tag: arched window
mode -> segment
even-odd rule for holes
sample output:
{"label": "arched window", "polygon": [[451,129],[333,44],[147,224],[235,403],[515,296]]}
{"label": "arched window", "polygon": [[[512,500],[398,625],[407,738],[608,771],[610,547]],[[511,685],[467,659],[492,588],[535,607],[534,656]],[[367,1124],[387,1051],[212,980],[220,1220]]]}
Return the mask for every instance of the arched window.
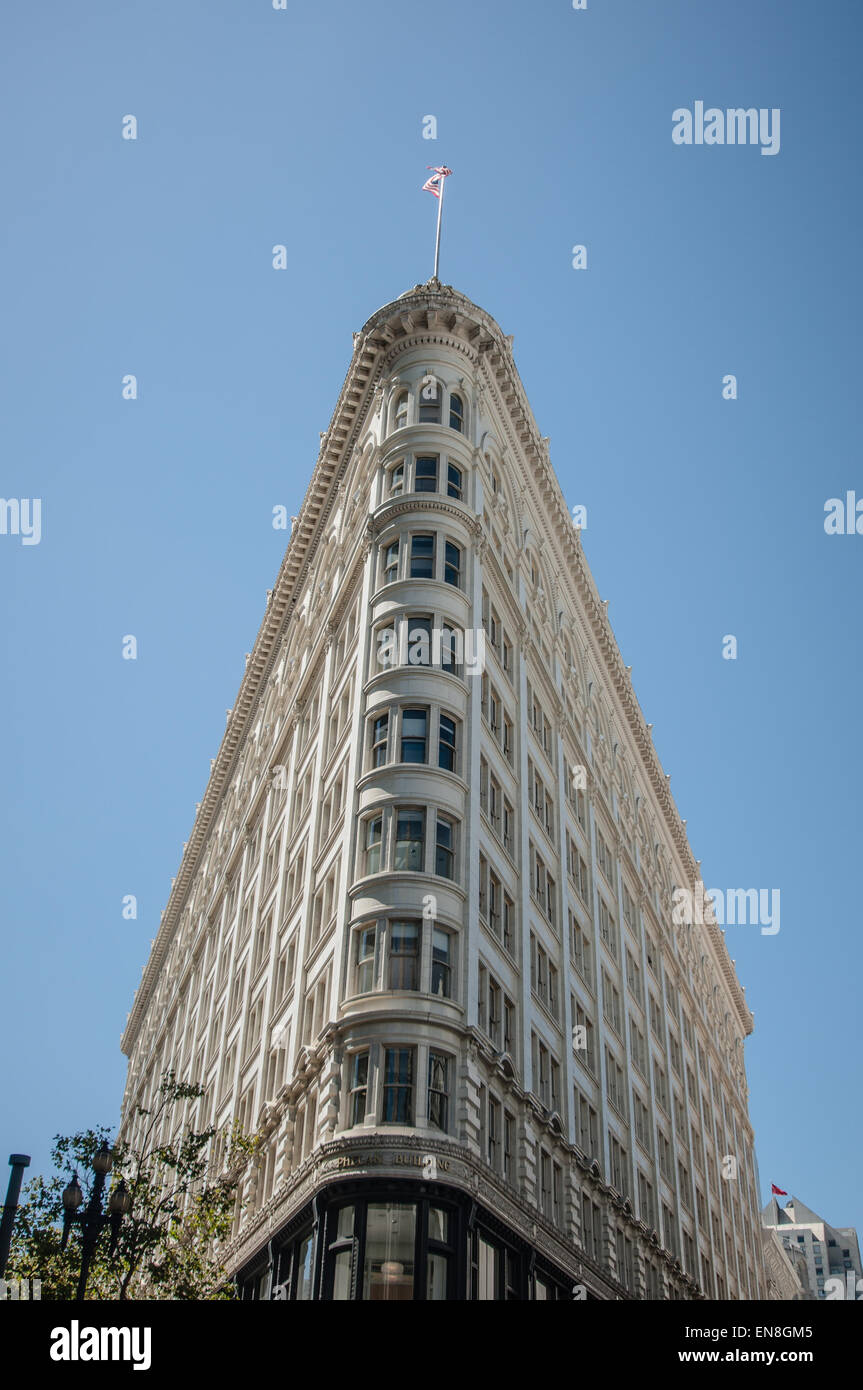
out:
{"label": "arched window", "polygon": [[433,378],[429,377],[421,385],[419,393],[419,423],[441,423],[442,398],[442,391],[439,383]]}
{"label": "arched window", "polygon": [[462,433],[464,429],[464,402],[460,395],[454,393],[450,395],[450,428]]}

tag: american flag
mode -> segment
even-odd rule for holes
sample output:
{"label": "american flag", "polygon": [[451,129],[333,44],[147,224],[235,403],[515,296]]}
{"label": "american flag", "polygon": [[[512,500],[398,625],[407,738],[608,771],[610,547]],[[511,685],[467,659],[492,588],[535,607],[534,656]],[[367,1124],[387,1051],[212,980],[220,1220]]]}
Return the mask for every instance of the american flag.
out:
{"label": "american flag", "polygon": [[440,198],[440,188],[442,179],[452,174],[452,170],[445,166],[436,167],[430,166],[426,168],[433,169],[433,173],[423,186],[423,191],[430,191],[436,198]]}

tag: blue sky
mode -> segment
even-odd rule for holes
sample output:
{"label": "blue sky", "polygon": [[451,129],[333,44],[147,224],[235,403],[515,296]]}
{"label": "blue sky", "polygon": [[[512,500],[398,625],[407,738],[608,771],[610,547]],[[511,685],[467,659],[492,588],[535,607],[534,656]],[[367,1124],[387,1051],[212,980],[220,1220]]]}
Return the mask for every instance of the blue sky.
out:
{"label": "blue sky", "polygon": [[[585,547],[708,886],[781,888],[781,932],[729,927],[729,943],[757,1021],[746,1060],[763,1192],[773,1179],[835,1223],[862,1226],[858,907],[861,536],[825,536],[824,501],[863,486],[859,444],[859,2],[786,0],[590,0],[582,13],[565,0],[299,5],[277,13],[269,0],[167,0],[15,4],[3,12],[3,334],[1,495],[44,499],[41,544],[0,535],[0,601],[4,631],[2,827],[4,1076],[0,1152],[30,1151],[38,1172],[54,1133],[116,1120],[125,1072],[119,1037],[280,560],[284,536],[270,527],[274,504],[297,512],[351,354],[351,335],[376,308],[432,273],[435,201],[419,190],[428,164],[450,164],[441,277],[485,307],[515,339],[515,358],[568,501],[589,507]],[[671,111],[694,104],[781,108],[781,151],[673,144]],[[125,633],[138,637],[138,662],[120,659]],[[120,399],[124,374],[138,376],[139,399]],[[588,246],[588,270],[571,269],[573,244]],[[272,270],[274,244],[288,247],[289,270]],[[739,399],[722,400],[724,374],[738,376]],[[438,117],[438,141],[420,138],[425,114]],[[126,893],[139,897],[138,921],[121,918]],[[137,116],[138,140],[120,138],[124,115]],[[722,638],[737,635],[738,660],[722,660]]]}

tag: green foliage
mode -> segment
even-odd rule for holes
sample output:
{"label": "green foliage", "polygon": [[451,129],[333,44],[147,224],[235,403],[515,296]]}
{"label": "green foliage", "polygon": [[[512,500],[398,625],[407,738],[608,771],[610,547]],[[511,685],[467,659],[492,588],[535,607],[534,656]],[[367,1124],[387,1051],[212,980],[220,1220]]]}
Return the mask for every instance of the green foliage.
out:
{"label": "green foliage", "polygon": [[[158,1299],[191,1300],[230,1299],[236,1295],[217,1254],[230,1233],[241,1173],[260,1145],[258,1140],[235,1129],[225,1136],[220,1172],[211,1172],[207,1154],[215,1128],[197,1131],[187,1126],[179,1131],[166,1119],[175,1108],[204,1095],[201,1087],[177,1080],[170,1070],[162,1078],[153,1109],[136,1112],[146,1121],[140,1146],[135,1148],[120,1140],[112,1149],[111,1186],[124,1179],[132,1203],[130,1213],[124,1217],[113,1256],[110,1252],[110,1226],[101,1233],[91,1264],[86,1295],[89,1299]],[[96,1181],[91,1159],[110,1133],[102,1128],[54,1138],[51,1157],[58,1172],[47,1180],[39,1176],[27,1183],[16,1223],[6,1279],[41,1279],[43,1300],[74,1300],[81,1261],[81,1233],[73,1227],[63,1251],[63,1189],[75,1170],[84,1193],[83,1213]],[[175,1132],[176,1138],[157,1144],[155,1136]]]}

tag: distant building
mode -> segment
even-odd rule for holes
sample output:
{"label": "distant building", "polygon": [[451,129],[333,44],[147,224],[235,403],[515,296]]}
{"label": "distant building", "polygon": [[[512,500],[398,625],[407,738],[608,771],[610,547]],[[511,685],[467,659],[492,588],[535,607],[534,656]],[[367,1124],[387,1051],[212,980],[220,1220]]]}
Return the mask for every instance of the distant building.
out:
{"label": "distant building", "polygon": [[[809,1298],[832,1300],[854,1299],[863,1293],[863,1270],[857,1233],[854,1228],[835,1228],[792,1195],[783,1209],[774,1196],[762,1210],[762,1223],[766,1230],[775,1232],[785,1250],[791,1252],[795,1269],[804,1269]],[[770,1246],[765,1241],[765,1260],[768,1278],[777,1277],[769,1257]],[[788,1296],[770,1292],[769,1296],[779,1298]]]}
{"label": "distant building", "polygon": [[802,1301],[814,1299],[814,1295],[809,1287],[806,1258],[801,1247],[794,1243],[785,1244],[773,1227],[762,1227],[762,1242],[767,1295],[768,1299],[783,1301]]}

